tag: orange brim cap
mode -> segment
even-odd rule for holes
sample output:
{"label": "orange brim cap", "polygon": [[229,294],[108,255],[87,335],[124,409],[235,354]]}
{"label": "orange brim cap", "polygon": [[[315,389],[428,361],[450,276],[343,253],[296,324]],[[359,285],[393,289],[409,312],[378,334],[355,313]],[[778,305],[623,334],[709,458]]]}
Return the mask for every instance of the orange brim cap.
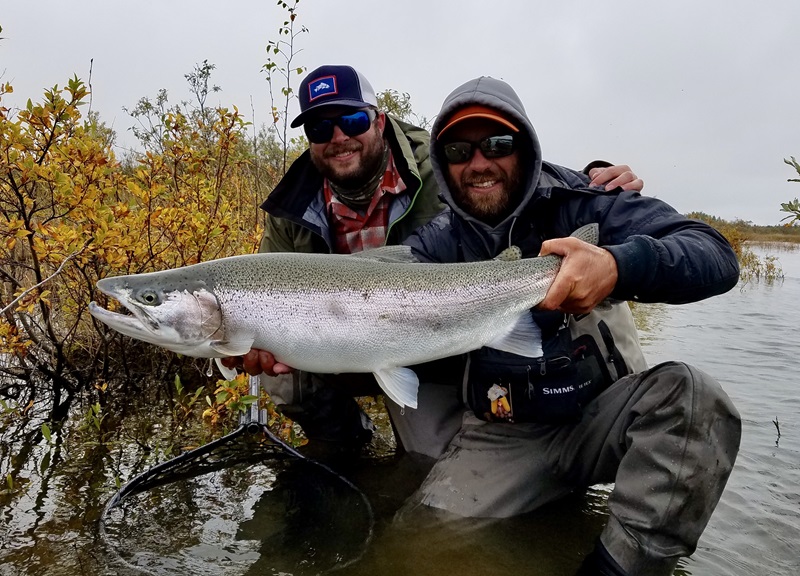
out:
{"label": "orange brim cap", "polygon": [[437,138],[440,138],[449,129],[456,124],[464,120],[472,118],[483,118],[495,121],[507,127],[515,132],[519,132],[519,128],[507,117],[501,112],[493,108],[481,105],[470,105],[462,108],[453,115],[445,126],[439,132]]}

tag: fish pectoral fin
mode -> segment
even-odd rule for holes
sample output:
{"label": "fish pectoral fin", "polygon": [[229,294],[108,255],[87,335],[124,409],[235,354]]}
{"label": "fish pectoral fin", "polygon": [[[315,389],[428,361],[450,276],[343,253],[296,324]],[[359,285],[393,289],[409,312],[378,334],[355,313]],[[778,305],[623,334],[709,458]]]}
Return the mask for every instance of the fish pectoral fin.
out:
{"label": "fish pectoral fin", "polygon": [[396,403],[401,407],[408,406],[411,408],[417,408],[417,397],[419,382],[417,375],[413,370],[403,367],[395,367],[374,372],[375,377],[381,387],[390,399]]}
{"label": "fish pectoral fin", "polygon": [[238,374],[237,370],[228,368],[223,365],[220,358],[215,358],[215,362],[220,372],[225,380],[232,380],[236,378]]}
{"label": "fish pectoral fin", "polygon": [[228,341],[218,340],[212,341],[208,344],[212,350],[225,356],[240,356],[245,354],[250,351],[255,340],[251,338],[252,339],[234,340]]}
{"label": "fish pectoral fin", "polygon": [[521,317],[510,332],[486,344],[486,346],[517,355],[535,358],[543,356],[542,347],[541,330],[534,320],[530,312],[526,311]]}

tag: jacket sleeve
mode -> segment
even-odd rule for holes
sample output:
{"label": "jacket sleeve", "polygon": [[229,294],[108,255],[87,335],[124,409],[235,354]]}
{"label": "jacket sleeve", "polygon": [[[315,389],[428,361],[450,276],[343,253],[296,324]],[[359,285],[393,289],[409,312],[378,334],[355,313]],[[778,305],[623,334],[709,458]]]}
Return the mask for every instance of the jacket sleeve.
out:
{"label": "jacket sleeve", "polygon": [[712,227],[702,222],[684,217],[667,204],[655,198],[643,196],[635,192],[623,192],[618,194],[603,194],[592,197],[591,203],[602,207],[595,215],[600,225],[600,244],[614,255],[618,268],[618,281],[611,296],[623,300],[678,304],[697,301],[726,292],[735,286],[739,277],[738,258],[726,239]]}
{"label": "jacket sleeve", "polygon": [[259,252],[297,252],[289,224],[285,219],[279,218],[267,213],[264,231],[259,248]]}

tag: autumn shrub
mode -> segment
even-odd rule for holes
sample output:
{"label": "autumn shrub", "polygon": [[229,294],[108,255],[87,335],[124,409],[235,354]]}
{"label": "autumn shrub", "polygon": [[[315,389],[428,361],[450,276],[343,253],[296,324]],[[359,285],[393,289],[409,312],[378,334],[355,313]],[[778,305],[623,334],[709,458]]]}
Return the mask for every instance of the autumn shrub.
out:
{"label": "autumn shrub", "polygon": [[[70,396],[83,387],[102,382],[115,373],[134,378],[163,371],[176,355],[124,338],[94,321],[86,310],[94,298],[108,305],[94,289],[97,280],[106,276],[153,271],[256,250],[261,233],[256,186],[244,130],[246,125],[236,109],[216,108],[194,116],[173,109],[161,118],[165,126],[157,149],[146,150],[123,168],[93,119],[82,117],[81,108],[88,95],[85,85],[75,77],[65,87],[46,90],[43,101],[13,112],[0,104],[0,263],[2,320],[0,324],[0,389],[37,380],[50,383],[56,396]],[[13,89],[4,85],[0,97]]]}
{"label": "autumn shrub", "polygon": [[[98,340],[90,334],[83,318],[97,275],[87,276],[87,265],[96,258],[91,252],[102,251],[105,244],[99,231],[114,219],[102,199],[119,184],[113,153],[93,139],[82,124],[79,108],[87,93],[83,83],[73,78],[62,91],[56,87],[46,92],[42,104],[30,102],[15,115],[0,104],[0,275],[3,281],[1,300],[3,311],[0,327],[0,352],[3,356],[2,372],[15,382],[19,379],[30,381],[40,378],[54,382],[56,395],[73,393],[92,371],[91,361],[76,363],[73,358],[92,348],[91,342]],[[13,89],[6,84],[3,95]]]}
{"label": "autumn shrub", "polygon": [[730,222],[723,219],[700,212],[691,212],[687,217],[705,222],[712,226],[726,238],[733,248],[739,262],[741,281],[745,282],[763,280],[769,282],[783,278],[783,272],[777,259],[771,256],[759,257],[746,243],[753,240],[752,224],[740,221]]}

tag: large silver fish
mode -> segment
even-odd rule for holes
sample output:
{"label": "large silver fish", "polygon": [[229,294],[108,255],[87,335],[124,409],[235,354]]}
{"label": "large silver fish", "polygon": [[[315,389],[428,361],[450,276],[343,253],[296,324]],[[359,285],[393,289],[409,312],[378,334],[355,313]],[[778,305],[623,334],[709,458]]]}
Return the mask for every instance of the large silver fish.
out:
{"label": "large silver fish", "polygon": [[[171,270],[101,279],[96,288],[117,300],[134,315],[113,313],[92,302],[89,309],[94,317],[123,334],[193,357],[214,358],[242,355],[254,347],[271,351],[278,361],[298,369],[321,373],[372,372],[387,395],[400,406],[417,407],[417,375],[406,366],[455,355],[487,346],[529,357],[541,356],[541,332],[526,311],[542,301],[560,266],[561,258],[553,255],[527,259],[501,259],[471,263],[433,264],[414,262],[408,247],[394,246],[352,255],[273,253],[229,257]],[[598,238],[597,224],[581,228],[572,235],[596,245]],[[217,362],[226,378],[233,374]]]}

